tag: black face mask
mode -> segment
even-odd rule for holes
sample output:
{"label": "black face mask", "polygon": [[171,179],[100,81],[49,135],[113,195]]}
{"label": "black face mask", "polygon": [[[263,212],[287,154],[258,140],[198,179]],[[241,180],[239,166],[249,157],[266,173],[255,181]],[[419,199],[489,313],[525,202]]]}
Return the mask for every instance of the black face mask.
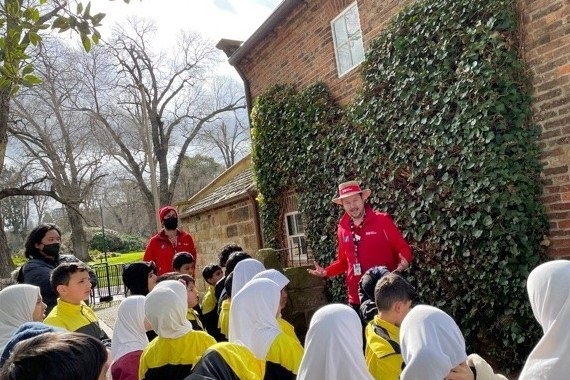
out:
{"label": "black face mask", "polygon": [[52,257],[56,257],[59,255],[60,247],[60,243],[52,243],[54,244],[50,244],[44,245],[43,249],[43,253],[47,256]]}
{"label": "black face mask", "polygon": [[163,224],[164,222],[164,228],[168,230],[175,230],[178,226],[178,218],[174,217],[169,218],[165,219],[164,218]]}

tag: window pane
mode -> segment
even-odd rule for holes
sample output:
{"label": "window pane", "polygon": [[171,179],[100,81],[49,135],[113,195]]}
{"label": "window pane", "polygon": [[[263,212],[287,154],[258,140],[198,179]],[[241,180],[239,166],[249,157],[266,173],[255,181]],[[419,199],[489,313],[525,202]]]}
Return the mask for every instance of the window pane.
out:
{"label": "window pane", "polygon": [[351,51],[352,61],[353,65],[356,65],[363,61],[364,57],[364,54],[363,43],[360,35],[358,35],[358,39],[355,39],[351,41]]}
{"label": "window pane", "polygon": [[338,56],[339,72],[342,74],[349,70],[353,65],[351,56],[348,44],[344,44],[344,45],[338,47],[337,52]]}
{"label": "window pane", "polygon": [[337,46],[338,46],[345,43],[348,39],[345,22],[343,17],[340,18],[333,23],[334,27],[335,39]]}
{"label": "window pane", "polygon": [[295,215],[296,232],[294,233],[299,234],[305,233],[304,232],[304,227],[301,213]]}
{"label": "window pane", "polygon": [[287,218],[287,235],[289,235],[290,236],[295,234],[294,221],[293,215],[287,215],[286,220]]}
{"label": "window pane", "polygon": [[359,18],[356,6],[355,6],[350,9],[350,10],[346,12],[345,16],[347,33],[349,37],[353,36],[356,34],[360,34],[360,29]]}

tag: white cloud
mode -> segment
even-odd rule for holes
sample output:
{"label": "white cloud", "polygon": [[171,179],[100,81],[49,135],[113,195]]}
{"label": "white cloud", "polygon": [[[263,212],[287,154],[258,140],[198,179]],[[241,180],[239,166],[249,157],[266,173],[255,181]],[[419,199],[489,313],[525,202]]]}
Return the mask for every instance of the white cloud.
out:
{"label": "white cloud", "polygon": [[164,40],[171,40],[180,29],[198,31],[205,37],[210,39],[215,43],[224,38],[239,40],[246,40],[267,18],[282,0],[140,0],[131,0],[129,5],[120,0],[91,0],[92,6],[92,13],[106,13],[107,17],[103,20],[104,28],[102,28],[103,38],[109,35],[112,25],[117,22],[123,22],[128,16],[136,16],[155,20],[159,29],[159,36]]}

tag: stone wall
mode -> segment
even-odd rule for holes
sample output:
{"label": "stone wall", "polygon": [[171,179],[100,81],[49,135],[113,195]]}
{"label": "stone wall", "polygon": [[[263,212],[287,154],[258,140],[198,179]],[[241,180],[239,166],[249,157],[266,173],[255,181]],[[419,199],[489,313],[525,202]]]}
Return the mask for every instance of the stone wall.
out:
{"label": "stone wall", "polygon": [[206,290],[206,284],[201,275],[202,268],[209,263],[218,263],[218,253],[224,245],[231,243],[239,244],[244,250],[250,253],[255,253],[260,248],[257,242],[254,218],[256,218],[255,209],[249,200],[240,202],[222,207],[183,219],[182,224],[183,228],[192,235],[198,253],[197,272],[196,284],[200,292]]}

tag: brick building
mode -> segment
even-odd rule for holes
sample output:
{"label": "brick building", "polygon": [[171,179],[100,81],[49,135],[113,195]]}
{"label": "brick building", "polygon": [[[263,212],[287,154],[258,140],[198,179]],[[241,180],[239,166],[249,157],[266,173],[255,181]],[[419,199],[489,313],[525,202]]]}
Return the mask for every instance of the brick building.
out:
{"label": "brick building", "polygon": [[[223,39],[217,46],[229,55],[229,61],[236,69],[244,81],[249,108],[253,99],[275,83],[286,83],[302,88],[319,81],[327,84],[334,98],[342,105],[349,104],[360,84],[358,66],[371,40],[379,34],[394,15],[413,0],[389,0],[385,1],[363,0],[284,0],[255,33],[245,43]],[[570,2],[566,0],[523,0],[518,2],[521,22],[522,53],[530,71],[534,90],[534,119],[542,129],[541,144],[543,151],[543,177],[545,184],[543,200],[550,223],[550,234],[545,243],[549,245],[548,254],[552,256],[570,256],[570,8]]]}

